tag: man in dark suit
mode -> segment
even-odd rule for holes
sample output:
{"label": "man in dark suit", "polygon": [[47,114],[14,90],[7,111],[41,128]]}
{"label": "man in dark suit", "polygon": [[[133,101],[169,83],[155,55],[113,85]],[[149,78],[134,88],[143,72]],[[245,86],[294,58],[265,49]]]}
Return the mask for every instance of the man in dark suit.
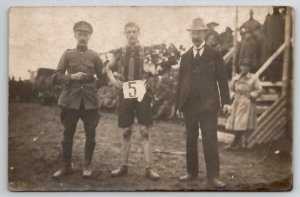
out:
{"label": "man in dark suit", "polygon": [[187,29],[190,33],[192,39],[193,45],[187,52],[182,55],[180,65],[178,87],[176,106],[180,113],[183,112],[185,119],[187,133],[186,150],[187,172],[185,176],[180,177],[180,181],[187,181],[196,179],[198,175],[198,152],[197,147],[199,132],[199,122],[201,130],[204,154],[206,166],[208,186],[213,187],[221,188],[226,185],[219,180],[219,158],[217,133],[218,112],[221,106],[223,111],[228,113],[230,109],[230,101],[228,83],[223,60],[220,53],[205,43],[205,37],[209,31],[201,18],[197,18],[193,20],[191,27]]}

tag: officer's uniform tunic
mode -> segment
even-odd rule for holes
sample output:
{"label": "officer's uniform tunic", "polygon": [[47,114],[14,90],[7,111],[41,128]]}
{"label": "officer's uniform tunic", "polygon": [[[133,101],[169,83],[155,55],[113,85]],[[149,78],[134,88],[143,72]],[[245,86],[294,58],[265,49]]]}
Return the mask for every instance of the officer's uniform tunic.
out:
{"label": "officer's uniform tunic", "polygon": [[[73,138],[79,118],[83,120],[86,135],[85,154],[85,160],[90,163],[91,161],[95,145],[95,130],[98,124],[100,117],[97,110],[98,103],[97,98],[97,90],[95,80],[96,75],[98,79],[102,78],[101,72],[103,64],[97,53],[84,47],[78,47],[74,49],[69,49],[65,51],[59,62],[56,72],[53,77],[54,83],[63,84],[63,90],[59,98],[58,104],[62,107],[61,116],[61,120],[64,126],[63,143],[62,141],[63,149],[63,158],[66,163],[70,163],[71,161]],[[78,72],[82,72],[88,75],[88,79],[79,81],[71,80],[71,74],[74,74]]]}

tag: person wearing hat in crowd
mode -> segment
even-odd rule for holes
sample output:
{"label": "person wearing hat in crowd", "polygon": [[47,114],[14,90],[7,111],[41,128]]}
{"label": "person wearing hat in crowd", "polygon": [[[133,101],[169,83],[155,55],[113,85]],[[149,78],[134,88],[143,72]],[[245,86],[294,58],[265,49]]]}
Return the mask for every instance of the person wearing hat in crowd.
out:
{"label": "person wearing hat in crowd", "polygon": [[213,22],[208,23],[207,26],[208,27],[210,32],[208,33],[213,33],[214,34],[218,37],[219,37],[219,33],[215,31],[215,27],[219,26],[219,24],[213,21]]}
{"label": "person wearing hat in crowd", "polygon": [[220,45],[221,43],[220,35],[216,30],[215,32],[215,27],[219,26],[219,24],[213,21],[213,22],[208,23],[207,26],[209,30],[209,34],[208,32],[207,36],[214,36],[216,41],[216,45]]}
{"label": "person wearing hat in crowd", "polygon": [[221,45],[220,49],[223,56],[224,55],[229,51],[229,49],[233,47],[233,34],[232,36],[233,30],[229,27],[227,26],[225,31],[220,34]]}
{"label": "person wearing hat in crowd", "polygon": [[[111,177],[118,177],[127,175],[128,171],[128,164],[133,128],[132,128],[136,115],[139,125],[139,132],[140,136],[139,140],[143,149],[146,163],[145,171],[146,177],[152,180],[158,180],[160,177],[158,173],[152,168],[152,161],[150,141],[150,132],[149,127],[153,124],[152,115],[150,91],[149,87],[152,83],[155,77],[143,70],[145,51],[145,47],[141,46],[138,39],[140,34],[140,27],[134,22],[129,22],[125,24],[124,30],[124,34],[127,39],[127,46],[117,49],[113,52],[113,56],[109,64],[107,65],[106,70],[107,75],[112,84],[120,90],[119,95],[118,118],[118,127],[121,128],[123,139],[122,150],[121,148],[122,156],[122,163],[120,167],[111,172]],[[123,83],[129,81],[133,82],[137,80],[146,80],[146,93],[140,102],[135,98],[125,98],[123,90]],[[113,71],[118,71],[121,75],[121,79],[119,80],[114,77]],[[137,91],[135,87],[130,87],[133,89]]]}
{"label": "person wearing hat in crowd", "polygon": [[100,118],[98,111],[96,81],[95,75],[100,80],[99,87],[105,83],[105,78],[102,74],[102,70],[103,64],[100,58],[96,52],[88,49],[88,43],[91,37],[93,30],[92,26],[87,21],[79,21],[72,27],[77,41],[77,46],[73,49],[67,49],[63,54],[58,64],[56,71],[53,76],[53,83],[63,85],[63,89],[58,101],[58,105],[62,108],[60,116],[64,128],[62,144],[63,165],[62,168],[55,172],[52,177],[56,178],[61,177],[72,173],[72,155],[73,137],[75,133],[77,123],[80,118],[83,121],[86,138],[85,145],[85,154],[82,175],[85,178],[92,176],[91,162],[95,146],[95,131]]}
{"label": "person wearing hat in crowd", "polygon": [[231,150],[235,150],[246,147],[246,137],[255,129],[257,125],[256,110],[256,106],[255,102],[258,97],[262,94],[263,90],[261,85],[259,79],[249,72],[251,64],[251,60],[247,59],[243,59],[240,63],[240,73],[233,78],[230,84],[230,89],[233,100],[230,117],[229,115],[226,125],[226,129],[234,132],[235,134],[234,140],[228,145],[224,149]]}
{"label": "person wearing hat in crowd", "polygon": [[261,23],[259,23],[255,18],[254,20],[253,14],[254,16],[254,11],[251,9],[249,12],[250,17],[249,20],[242,24],[242,27],[241,25],[240,29],[244,28],[248,30],[253,34],[255,33],[253,32],[260,31],[262,26]]}
{"label": "person wearing hat in crowd", "polygon": [[[250,8],[249,15],[250,15],[249,20],[248,20],[241,25],[240,30],[244,29],[245,30],[249,33],[251,34],[252,40],[251,42],[255,44],[252,45],[255,45],[254,48],[253,48],[256,54],[255,61],[250,70],[250,72],[255,72],[260,68],[258,67],[264,63],[265,62],[261,62],[262,60],[262,52],[264,40],[264,36],[262,32],[262,24],[254,18],[254,11],[251,9]],[[249,58],[247,57],[244,57],[241,59],[245,58]]]}
{"label": "person wearing hat in crowd", "polygon": [[217,40],[216,36],[214,34],[210,33],[206,36],[205,40],[206,44],[211,47],[217,50],[220,50],[220,46],[221,47],[218,41]]}
{"label": "person wearing hat in crowd", "polygon": [[219,179],[219,172],[220,168],[219,157],[217,133],[218,116],[218,112],[221,106],[224,113],[230,112],[230,102],[228,82],[223,59],[220,52],[207,45],[205,41],[205,38],[209,32],[209,30],[201,18],[197,18],[192,21],[191,26],[187,30],[190,34],[193,45],[187,52],[182,55],[180,64],[176,103],[177,114],[180,116],[184,115],[186,127],[186,158],[187,174],[179,178],[182,181],[189,181],[197,179],[198,175],[198,150],[199,122],[201,130],[204,156],[206,167],[206,174],[208,186],[214,188],[221,188],[226,185]]}
{"label": "person wearing hat in crowd", "polygon": [[[262,29],[263,34],[265,37],[265,41],[263,45],[262,56],[262,63],[266,62],[269,57],[283,44],[284,40],[284,34],[285,24],[284,17],[280,12],[280,6],[273,6],[273,13],[266,16]],[[264,80],[269,80],[273,82],[281,81],[282,77],[282,70],[283,58],[283,54],[280,54],[271,64],[271,66],[266,70],[264,75],[266,79]]]}
{"label": "person wearing hat in crowd", "polygon": [[[250,71],[251,73],[255,73],[259,68],[259,59],[258,61],[259,53],[258,55],[259,51],[258,48],[259,48],[258,44],[252,32],[245,28],[242,28],[241,31],[241,41],[237,48],[237,52],[236,54],[237,56],[236,61],[237,61],[235,65],[239,65],[241,60],[246,59],[250,60],[249,61],[250,67]],[[237,67],[237,71],[239,68],[240,67]]]}

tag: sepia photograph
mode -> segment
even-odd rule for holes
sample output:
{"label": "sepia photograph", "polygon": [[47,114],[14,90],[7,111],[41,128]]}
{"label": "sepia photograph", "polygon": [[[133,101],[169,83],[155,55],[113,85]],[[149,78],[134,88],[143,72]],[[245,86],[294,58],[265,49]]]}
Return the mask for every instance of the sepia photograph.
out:
{"label": "sepia photograph", "polygon": [[294,45],[294,10],[292,6],[268,6],[74,6],[10,7],[8,14],[8,111],[8,190],[13,191],[207,191],[288,192],[293,189],[293,171]]}

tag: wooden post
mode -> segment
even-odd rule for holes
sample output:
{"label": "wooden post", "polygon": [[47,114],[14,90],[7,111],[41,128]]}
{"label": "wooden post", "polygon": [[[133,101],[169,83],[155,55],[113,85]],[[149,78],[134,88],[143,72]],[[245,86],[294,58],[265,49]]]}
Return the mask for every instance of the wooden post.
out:
{"label": "wooden post", "polygon": [[291,23],[291,8],[289,7],[286,8],[285,25],[285,40],[284,40],[286,45],[284,53],[283,61],[283,65],[282,82],[282,95],[284,95],[288,94],[289,82],[289,71],[290,47],[290,43],[291,37],[290,39],[291,33],[291,28],[292,30]]}
{"label": "wooden post", "polygon": [[256,76],[254,77],[259,77],[271,64],[274,60],[275,59],[284,51],[286,47],[286,43],[283,43],[272,55],[272,56],[267,59],[267,60],[254,75]]}
{"label": "wooden post", "polygon": [[225,64],[227,64],[230,60],[231,59],[233,58],[234,54],[234,47],[232,47],[223,57]]}
{"label": "wooden post", "polygon": [[235,25],[234,38],[234,52],[232,64],[232,78],[236,73],[236,65],[235,65],[237,57],[237,33],[239,29],[238,24],[238,7],[236,7]]}

